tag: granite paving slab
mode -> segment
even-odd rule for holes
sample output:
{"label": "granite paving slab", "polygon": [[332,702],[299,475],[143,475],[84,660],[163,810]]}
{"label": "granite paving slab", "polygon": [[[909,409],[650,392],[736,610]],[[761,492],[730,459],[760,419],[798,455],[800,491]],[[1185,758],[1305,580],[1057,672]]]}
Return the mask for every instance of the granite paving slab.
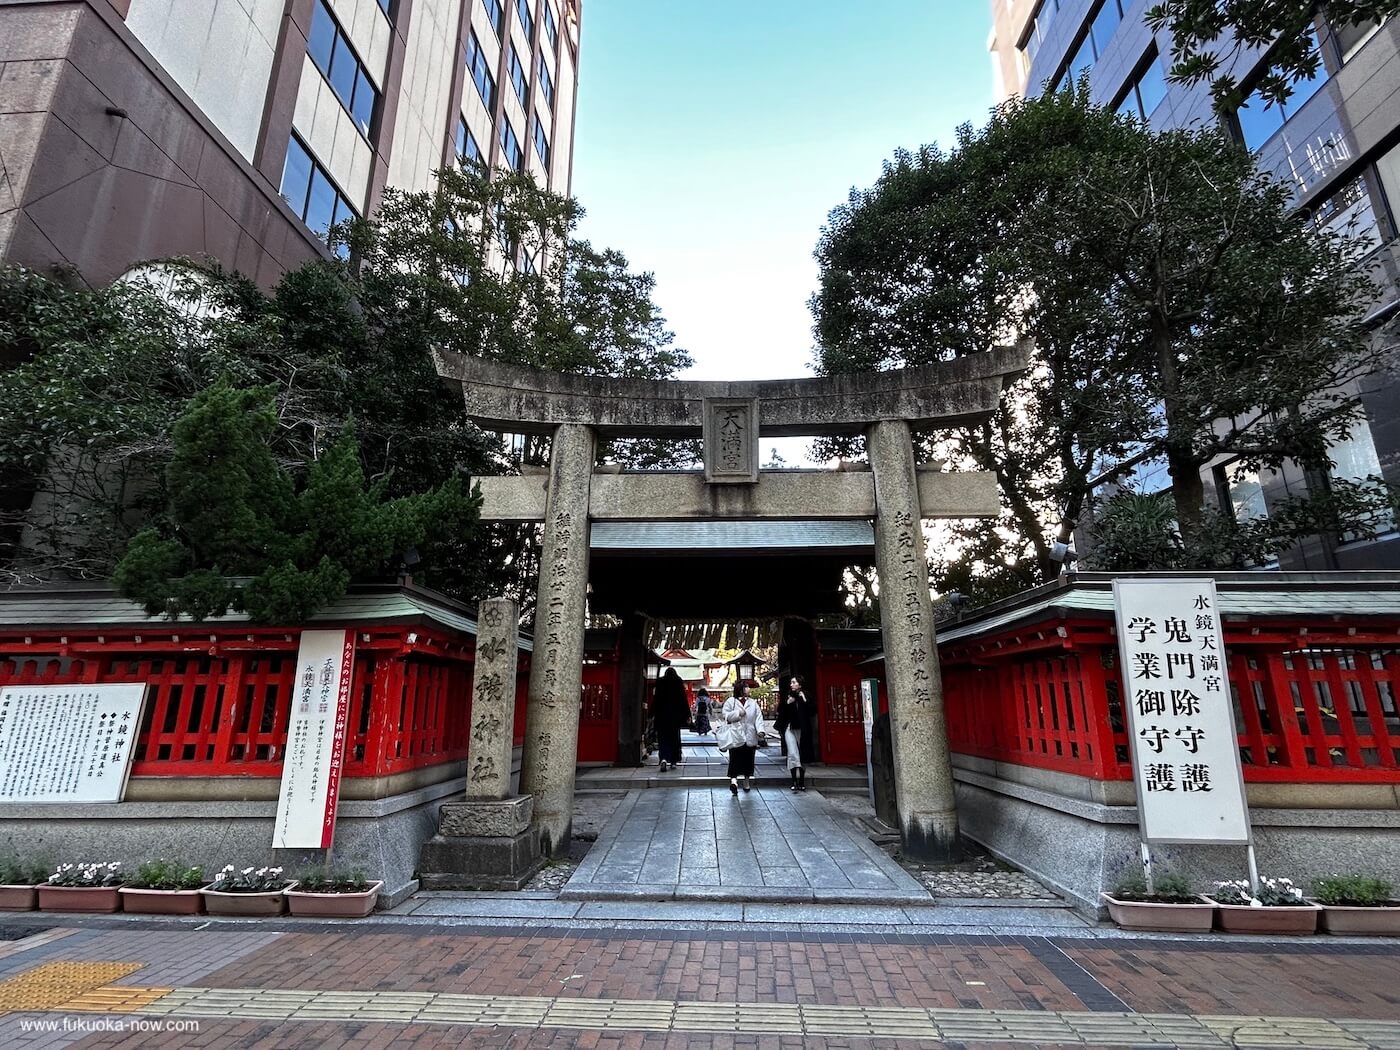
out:
{"label": "granite paving slab", "polygon": [[634,790],[620,803],[588,854],[563,889],[560,900],[695,899],[742,902],[784,900],[793,902],[842,901],[930,902],[930,894],[921,884],[864,836],[852,822],[830,811],[819,790],[798,793],[762,786],[736,797],[723,788],[677,786],[661,790]]}

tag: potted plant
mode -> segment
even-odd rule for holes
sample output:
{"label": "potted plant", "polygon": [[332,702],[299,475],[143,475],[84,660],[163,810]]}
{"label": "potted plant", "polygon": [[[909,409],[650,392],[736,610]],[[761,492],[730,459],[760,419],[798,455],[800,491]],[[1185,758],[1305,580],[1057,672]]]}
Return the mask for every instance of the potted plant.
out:
{"label": "potted plant", "polygon": [[123,881],[119,862],[99,863],[81,863],[61,864],[38,888],[38,904],[40,909],[51,911],[91,913],[110,913],[120,910],[121,902],[118,890]]}
{"label": "potted plant", "polygon": [[274,916],[282,914],[286,909],[285,890],[296,884],[284,878],[282,867],[246,868],[237,873],[232,865],[226,865],[202,892],[206,912],[215,915],[255,916]]}
{"label": "potted plant", "polygon": [[37,864],[25,861],[16,856],[0,862],[0,911],[28,911],[37,907],[37,885],[46,881],[48,873],[46,868]]}
{"label": "potted plant", "polygon": [[359,870],[346,873],[321,871],[300,875],[295,888],[287,892],[291,913],[297,916],[364,918],[374,910],[383,881],[368,881]]}
{"label": "potted plant", "polygon": [[1305,900],[1302,891],[1288,879],[1260,877],[1258,895],[1252,892],[1249,882],[1244,880],[1217,882],[1213,893],[1206,896],[1218,909],[1220,928],[1232,932],[1284,934],[1315,933],[1321,907]]}
{"label": "potted plant", "polygon": [[205,883],[202,867],[188,867],[165,859],[143,863],[138,869],[136,876],[120,888],[124,911],[132,913],[190,915],[199,913],[202,904],[201,889]]}
{"label": "potted plant", "polygon": [[1123,929],[1168,932],[1208,932],[1213,926],[1215,907],[1194,892],[1187,877],[1176,873],[1165,873],[1154,880],[1154,892],[1149,893],[1145,880],[1141,875],[1132,875],[1120,881],[1112,894],[1102,893],[1112,920]]}
{"label": "potted plant", "polygon": [[1400,936],[1400,900],[1395,899],[1393,884],[1386,879],[1357,875],[1335,875],[1313,880],[1314,900],[1323,906],[1320,922],[1323,929],[1332,934]]}

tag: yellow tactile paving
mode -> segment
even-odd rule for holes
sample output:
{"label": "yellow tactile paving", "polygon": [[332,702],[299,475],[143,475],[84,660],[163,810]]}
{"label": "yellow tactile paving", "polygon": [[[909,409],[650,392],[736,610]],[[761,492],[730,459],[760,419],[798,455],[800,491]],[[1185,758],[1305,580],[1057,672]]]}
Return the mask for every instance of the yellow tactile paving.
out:
{"label": "yellow tactile paving", "polygon": [[141,969],[142,963],[126,962],[49,962],[0,982],[0,1015],[11,1012],[52,1010]]}
{"label": "yellow tactile paving", "polygon": [[135,987],[108,985],[82,994],[61,1005],[64,1011],[107,1013],[129,1013],[142,1010],[170,994],[171,988]]}
{"label": "yellow tactile paving", "polygon": [[408,1024],[722,1033],[755,1031],[858,1038],[933,1039],[962,1042],[1045,1043],[1085,1046],[1128,1045],[1151,1047],[1295,1047],[1307,1050],[1360,1050],[1366,1046],[1400,1048],[1400,1022],[1281,1017],[915,1008],[776,1003],[715,1003],[573,997],[483,996],[429,992],[122,986],[111,983],[141,968],[137,963],[54,962],[0,983],[0,1013],[19,1010],[132,1014],[169,1017],[250,1018],[287,1022],[384,1021]]}

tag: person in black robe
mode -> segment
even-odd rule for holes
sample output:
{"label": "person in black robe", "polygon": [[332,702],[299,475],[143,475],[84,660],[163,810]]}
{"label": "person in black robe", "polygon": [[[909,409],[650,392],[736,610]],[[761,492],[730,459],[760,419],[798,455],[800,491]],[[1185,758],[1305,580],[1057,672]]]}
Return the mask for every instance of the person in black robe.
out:
{"label": "person in black robe", "polygon": [[663,772],[679,763],[681,755],[681,729],[690,722],[690,709],[684,685],[675,668],[667,668],[656,686],[653,699],[652,712],[659,752],[659,770]]}

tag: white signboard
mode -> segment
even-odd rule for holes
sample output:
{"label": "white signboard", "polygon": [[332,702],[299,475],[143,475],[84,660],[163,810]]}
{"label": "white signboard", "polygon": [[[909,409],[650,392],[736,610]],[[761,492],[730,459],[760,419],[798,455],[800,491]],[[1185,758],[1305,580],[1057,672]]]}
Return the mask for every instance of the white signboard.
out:
{"label": "white signboard", "polygon": [[127,684],[85,684],[0,687],[0,802],[121,802],[139,730],[146,683]]}
{"label": "white signboard", "polygon": [[332,842],[347,729],[354,649],[353,631],[303,631],[300,640],[295,683],[273,841],[273,848],[329,848]]}
{"label": "white signboard", "polygon": [[1143,839],[1149,843],[1208,843],[1244,845],[1250,843],[1250,829],[1216,591],[1212,579],[1115,579],[1114,592],[1129,734]]}

